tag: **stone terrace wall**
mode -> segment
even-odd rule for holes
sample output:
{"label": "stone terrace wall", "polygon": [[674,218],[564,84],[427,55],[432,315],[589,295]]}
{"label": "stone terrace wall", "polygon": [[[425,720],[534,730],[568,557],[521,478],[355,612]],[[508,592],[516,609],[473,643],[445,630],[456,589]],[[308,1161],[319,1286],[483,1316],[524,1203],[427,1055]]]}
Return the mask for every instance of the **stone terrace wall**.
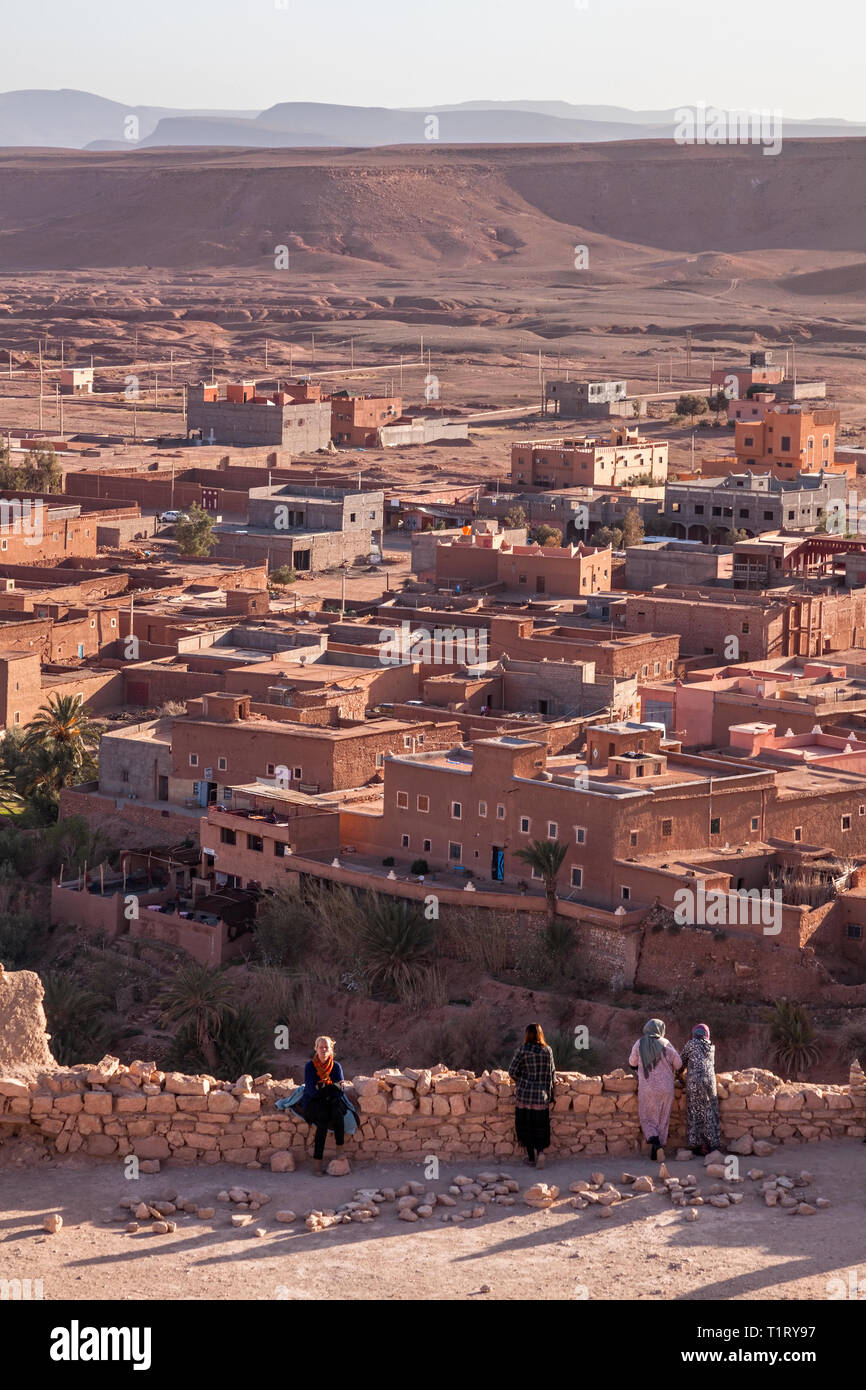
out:
{"label": "stone terrace wall", "polygon": [[[274,1101],[293,1090],[294,1081],[244,1076],[236,1083],[160,1071],[150,1062],[134,1062],[128,1067],[109,1056],[96,1065],[29,1071],[33,1079],[0,1076],[0,1136],[20,1134],[57,1153],[79,1153],[99,1159],[134,1154],[149,1161],[259,1163],[286,1172],[309,1147],[309,1130],[303,1122],[274,1109]],[[450,1071],[441,1064],[428,1069],[384,1070],[349,1083],[363,1117],[359,1132],[347,1141],[346,1157],[418,1159],[427,1156],[509,1156],[514,1153],[513,1086],[506,1072]],[[718,1076],[723,1133],[728,1147],[739,1153],[771,1153],[768,1144],[866,1136],[866,1078],[855,1063],[849,1085],[790,1084],[760,1069]],[[635,1076],[620,1070],[604,1077],[558,1072],[550,1154],[624,1155],[639,1148]],[[672,1147],[684,1139],[684,1094],[678,1089],[670,1142]]]}

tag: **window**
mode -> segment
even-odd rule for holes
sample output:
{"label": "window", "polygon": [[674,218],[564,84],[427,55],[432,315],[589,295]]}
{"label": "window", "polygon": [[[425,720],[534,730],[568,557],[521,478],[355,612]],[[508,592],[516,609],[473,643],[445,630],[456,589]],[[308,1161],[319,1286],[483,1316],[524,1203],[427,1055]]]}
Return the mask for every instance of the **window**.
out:
{"label": "window", "polygon": [[218,760],[218,770],[223,771],[227,770],[227,759],[224,757],[220,757]]}
{"label": "window", "polygon": [[758,817],[752,817],[750,825],[753,832],[758,830],[759,826],[759,821]]}
{"label": "window", "polygon": [[123,769],[121,772],[121,782],[129,782],[129,773],[128,769]]}
{"label": "window", "polygon": [[257,852],[263,852],[263,841],[260,836],[247,834],[247,847],[250,851]]}
{"label": "window", "polygon": [[661,823],[661,831],[663,836],[668,837],[672,836],[672,819],[663,819]]}
{"label": "window", "polygon": [[641,668],[641,677],[646,678],[648,674],[648,665],[644,664]]}
{"label": "window", "polygon": [[412,743],[411,736],[407,735],[404,735],[403,740],[405,750],[410,748]]}
{"label": "window", "polygon": [[190,753],[189,758],[189,762],[190,766],[194,767],[198,767],[198,755],[195,753]]}
{"label": "window", "polygon": [[638,843],[638,831],[630,831],[630,847],[636,847]]}
{"label": "window", "polygon": [[773,521],[773,512],[766,510],[763,513],[763,520],[769,521]]}
{"label": "window", "polygon": [[429,813],[429,809],[430,805],[429,800],[429,796],[419,794],[416,798],[416,810],[421,813]]}
{"label": "window", "polygon": [[654,675],[658,676],[660,672],[660,663],[655,661],[654,666]]}
{"label": "window", "polygon": [[749,633],[749,625],[748,621],[741,623],[741,631],[744,635]]}
{"label": "window", "polygon": [[547,835],[550,840],[556,840],[558,833],[558,825],[554,822],[548,822]]}
{"label": "window", "polygon": [[378,753],[376,756],[376,767],[378,768],[383,766],[384,762],[384,754]]}
{"label": "window", "polygon": [[454,842],[449,842],[448,853],[448,859],[459,863],[462,857],[462,845]]}
{"label": "window", "polygon": [[501,820],[505,818],[505,808],[504,804],[497,804],[496,813],[497,819]]}
{"label": "window", "polygon": [[531,820],[527,817],[520,817],[520,832],[524,834],[528,834],[530,830]]}
{"label": "window", "polygon": [[799,843],[802,839],[802,827],[794,827],[794,841]]}
{"label": "window", "polygon": [[356,513],[352,512],[354,513],[350,513],[350,523],[355,523],[356,519]]}
{"label": "window", "polygon": [[398,809],[408,809],[408,793],[404,791],[398,791],[396,797],[396,804]]}
{"label": "window", "polygon": [[704,515],[704,504],[695,504],[694,511],[695,515]]}
{"label": "window", "polygon": [[236,831],[223,827],[220,829],[220,839],[222,844],[235,845],[236,843]]}
{"label": "window", "polygon": [[486,818],[487,814],[487,805],[486,801],[479,801],[478,806],[478,815],[482,818]]}
{"label": "window", "polygon": [[116,628],[117,624],[117,622],[116,618],[111,618],[110,623],[110,627],[112,628]]}
{"label": "window", "polygon": [[781,436],[781,449],[785,452],[789,452],[791,448],[791,436]]}
{"label": "window", "polygon": [[424,839],[423,844],[423,851],[429,853],[432,849],[432,841],[429,839]]}
{"label": "window", "polygon": [[582,888],[582,883],[583,871],[582,867],[572,867],[571,872],[571,886],[577,888]]}
{"label": "window", "polygon": [[586,829],[579,826],[575,828],[575,839],[577,844],[583,845],[586,841]]}
{"label": "window", "polygon": [[294,780],[298,781],[302,780],[303,771],[301,767],[295,767],[293,771]]}
{"label": "window", "polygon": [[531,878],[537,880],[541,880],[542,876],[541,872],[535,867],[531,867]]}
{"label": "window", "polygon": [[858,940],[862,939],[862,927],[858,924],[852,923],[848,923],[846,929],[846,935],[848,939]]}
{"label": "window", "polygon": [[266,775],[269,777],[273,777],[275,774],[275,765],[271,763],[267,763]]}
{"label": "window", "polygon": [[287,847],[284,842],[275,840],[273,843],[275,857],[286,857]]}
{"label": "window", "polygon": [[462,816],[462,805],[460,802],[454,801],[451,806],[451,815],[453,819],[460,819]]}
{"label": "window", "polygon": [[851,817],[849,813],[841,817],[841,831],[849,831],[851,827]]}
{"label": "window", "polygon": [[20,724],[20,712],[14,712],[14,724]]}
{"label": "window", "polygon": [[630,887],[626,886],[621,886],[621,900],[626,901],[630,899]]}
{"label": "window", "polygon": [[407,850],[410,846],[410,836],[407,834],[403,834],[401,837],[401,847]]}
{"label": "window", "polygon": [[720,832],[720,817],[713,817],[710,821],[710,835],[718,835]]}
{"label": "window", "polygon": [[863,816],[866,812],[866,805],[860,805],[858,808],[858,815]]}

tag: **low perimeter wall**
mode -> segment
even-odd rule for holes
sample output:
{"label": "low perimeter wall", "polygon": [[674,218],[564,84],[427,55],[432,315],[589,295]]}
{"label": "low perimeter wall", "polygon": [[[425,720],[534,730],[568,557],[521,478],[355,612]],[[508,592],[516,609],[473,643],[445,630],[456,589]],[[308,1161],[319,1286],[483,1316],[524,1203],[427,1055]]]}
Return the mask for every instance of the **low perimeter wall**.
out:
{"label": "low perimeter wall", "polygon": [[[309,1130],[303,1122],[274,1109],[275,1101],[293,1090],[294,1081],[244,1076],[236,1083],[160,1071],[150,1062],[134,1062],[128,1067],[108,1056],[95,1066],[35,1070],[34,1081],[0,1076],[0,1136],[18,1134],[40,1141],[56,1153],[80,1153],[97,1158],[137,1154],[141,1159],[183,1162],[258,1162],[286,1172],[307,1148]],[[346,1157],[418,1159],[427,1156],[510,1156],[514,1154],[513,1085],[506,1072],[452,1071],[440,1064],[429,1069],[384,1070],[349,1083],[363,1118],[359,1131],[347,1141]],[[849,1085],[786,1084],[767,1071],[751,1070],[718,1076],[723,1135],[728,1150],[768,1157],[774,1144],[866,1136],[866,1078],[855,1063]],[[550,1154],[624,1155],[639,1148],[635,1076],[620,1070],[604,1077],[558,1072]],[[678,1089],[669,1146],[684,1140],[684,1094]]]}

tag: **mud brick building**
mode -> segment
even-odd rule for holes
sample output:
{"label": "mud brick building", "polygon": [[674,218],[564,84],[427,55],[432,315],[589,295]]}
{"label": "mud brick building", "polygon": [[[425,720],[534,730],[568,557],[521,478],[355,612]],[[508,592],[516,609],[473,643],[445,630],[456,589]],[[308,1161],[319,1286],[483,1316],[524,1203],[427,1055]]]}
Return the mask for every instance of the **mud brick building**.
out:
{"label": "mud brick building", "polygon": [[335,444],[355,448],[377,447],[380,442],[379,432],[382,428],[399,420],[402,415],[402,398],[398,396],[353,395],[347,392],[341,392],[331,395],[331,436]]}
{"label": "mud brick building", "polygon": [[511,445],[511,481],[514,487],[569,488],[580,486],[600,487],[623,484],[649,476],[659,483],[664,483],[668,470],[668,444],[641,436],[638,429],[619,425],[611,430],[606,441],[588,437],[538,440]]}
{"label": "mud brick building", "polygon": [[440,542],[435,551],[435,584],[463,593],[475,589],[497,586],[510,592],[568,597],[579,597],[610,588],[611,566],[611,548],[588,547],[581,543],[560,547],[535,545],[508,545],[504,535],[473,535]]}
{"label": "mud brick building", "polygon": [[187,396],[187,437],[200,437],[203,441],[241,446],[271,446],[296,452],[308,452],[328,448],[331,435],[331,406],[329,401],[313,400],[295,401],[287,392],[277,391],[270,395],[259,394],[254,380],[228,384],[222,397],[218,383],[201,383],[189,386]]}

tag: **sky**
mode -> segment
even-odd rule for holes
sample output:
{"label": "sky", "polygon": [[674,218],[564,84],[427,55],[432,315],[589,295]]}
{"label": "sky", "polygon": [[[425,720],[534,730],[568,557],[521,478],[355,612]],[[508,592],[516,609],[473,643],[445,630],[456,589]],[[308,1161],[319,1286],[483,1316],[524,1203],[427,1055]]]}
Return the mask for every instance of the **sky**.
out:
{"label": "sky", "polygon": [[866,41],[866,7],[861,0],[712,0],[405,0],[152,0],[29,0],[3,9],[1,89],[74,87],[129,104],[262,110],[280,101],[313,101],[366,106],[437,106],[468,100],[553,100],[654,109],[709,103],[727,109],[778,110],[788,117],[832,116],[866,122],[866,86],[861,78]]}

